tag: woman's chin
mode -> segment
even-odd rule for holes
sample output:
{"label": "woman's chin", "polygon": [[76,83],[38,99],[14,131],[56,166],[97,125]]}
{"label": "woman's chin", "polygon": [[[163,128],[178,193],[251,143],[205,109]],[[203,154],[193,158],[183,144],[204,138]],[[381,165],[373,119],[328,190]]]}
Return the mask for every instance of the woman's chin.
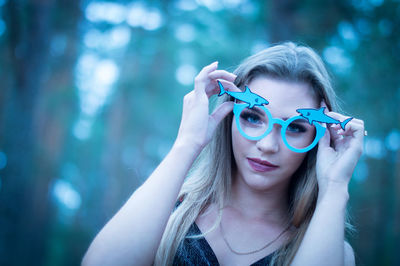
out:
{"label": "woman's chin", "polygon": [[257,191],[267,191],[275,187],[276,187],[277,183],[278,183],[276,179],[274,177],[262,175],[263,174],[254,174],[254,173],[246,176],[243,181],[250,189]]}

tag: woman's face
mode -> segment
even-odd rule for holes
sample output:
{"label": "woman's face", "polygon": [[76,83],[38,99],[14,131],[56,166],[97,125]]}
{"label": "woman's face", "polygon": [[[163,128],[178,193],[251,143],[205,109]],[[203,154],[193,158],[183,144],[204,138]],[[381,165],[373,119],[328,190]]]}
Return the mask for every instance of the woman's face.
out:
{"label": "woman's face", "polygon": [[[232,125],[232,142],[233,152],[237,167],[236,177],[239,178],[248,185],[257,190],[265,190],[273,187],[280,186],[284,188],[289,184],[290,178],[300,165],[305,157],[307,153],[297,153],[290,150],[284,143],[281,134],[281,126],[275,123],[273,128],[269,134],[263,138],[257,141],[247,139],[241,135],[238,129],[234,117]],[[247,85],[253,93],[255,93],[270,101],[266,107],[271,113],[273,118],[279,118],[285,120],[294,116],[299,115],[295,110],[301,108],[319,108],[312,90],[307,84],[284,81],[261,76],[256,78]]]}

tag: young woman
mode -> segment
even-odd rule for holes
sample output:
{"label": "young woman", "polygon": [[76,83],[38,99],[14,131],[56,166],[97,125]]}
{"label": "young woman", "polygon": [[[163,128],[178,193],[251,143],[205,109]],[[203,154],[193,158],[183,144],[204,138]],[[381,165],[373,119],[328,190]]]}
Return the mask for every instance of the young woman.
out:
{"label": "young woman", "polygon": [[[177,138],[170,152],[143,185],[136,190],[131,197],[95,238],[82,262],[86,265],[328,265],[354,265],[354,253],[344,238],[346,223],[345,211],[348,198],[348,184],[362,151],[364,132],[363,120],[349,119],[338,112],[337,100],[326,70],[319,56],[309,48],[288,43],[266,49],[248,58],[232,73],[218,69],[218,62],[213,63],[203,68],[195,79],[194,90],[184,97],[182,119]],[[267,101],[254,107],[239,97],[247,94]],[[209,98],[217,93],[225,95],[218,97],[215,110],[209,115]],[[309,117],[312,109],[319,114],[319,123]]]}

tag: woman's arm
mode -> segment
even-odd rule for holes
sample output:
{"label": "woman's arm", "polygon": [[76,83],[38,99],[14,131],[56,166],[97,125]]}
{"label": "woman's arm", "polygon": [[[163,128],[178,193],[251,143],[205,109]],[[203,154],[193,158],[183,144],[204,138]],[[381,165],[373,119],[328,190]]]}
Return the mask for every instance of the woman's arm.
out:
{"label": "woman's arm", "polygon": [[[345,222],[345,211],[348,199],[348,184],[363,148],[364,126],[363,121],[354,119],[347,124],[345,132],[334,125],[329,129],[319,143],[316,168],[319,190],[318,198],[316,208],[299,249],[291,265],[355,265],[354,254],[350,245],[344,240]],[[329,115],[337,119],[343,120],[344,116],[330,111]]]}
{"label": "woman's arm", "polygon": [[142,186],[138,188],[124,205],[110,221],[106,225],[96,237],[86,254],[83,261],[83,265],[150,265],[154,258],[158,245],[184,179],[197,154],[197,150],[189,149],[181,145],[174,146],[166,157]]}
{"label": "woman's arm", "polygon": [[151,265],[153,261],[168,220],[176,202],[179,191],[188,172],[194,161],[203,148],[209,141],[217,125],[233,108],[233,104],[228,102],[221,105],[213,114],[209,115],[209,97],[218,92],[216,79],[223,79],[225,83],[231,83],[235,79],[234,75],[222,70],[217,70],[217,63],[204,67],[195,80],[195,89],[184,97],[182,119],[177,138],[172,148],[168,154],[143,185],[138,188],[124,205],[99,233],[91,244],[83,260],[83,265]]}
{"label": "woman's arm", "polygon": [[343,265],[354,265],[354,255],[352,249],[344,240],[344,230],[345,212],[348,195],[345,188],[332,186],[326,193],[323,199],[319,199],[315,211],[299,249],[291,265],[332,265],[336,266]]}

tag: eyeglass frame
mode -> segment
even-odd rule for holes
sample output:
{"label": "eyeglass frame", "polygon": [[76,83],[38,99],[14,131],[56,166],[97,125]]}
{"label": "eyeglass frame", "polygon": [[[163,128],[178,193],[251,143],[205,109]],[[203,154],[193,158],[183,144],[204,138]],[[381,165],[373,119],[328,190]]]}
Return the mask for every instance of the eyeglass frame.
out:
{"label": "eyeglass frame", "polygon": [[250,140],[259,140],[263,138],[269,134],[272,130],[275,123],[281,125],[281,133],[282,139],[286,146],[291,150],[298,153],[302,153],[307,152],[314,148],[318,143],[320,139],[325,135],[326,128],[319,123],[315,121],[312,122],[316,129],[316,132],[314,140],[311,144],[304,148],[299,149],[291,146],[286,139],[286,130],[289,125],[294,121],[298,119],[307,120],[306,118],[300,115],[294,116],[286,120],[278,118],[273,118],[271,113],[266,107],[262,105],[257,107],[263,110],[268,117],[268,121],[269,121],[267,130],[261,135],[257,137],[252,137],[246,134],[241,127],[240,122],[240,115],[244,109],[249,107],[249,103],[240,103],[234,102],[234,106],[233,111],[235,118],[236,125],[241,135]]}

